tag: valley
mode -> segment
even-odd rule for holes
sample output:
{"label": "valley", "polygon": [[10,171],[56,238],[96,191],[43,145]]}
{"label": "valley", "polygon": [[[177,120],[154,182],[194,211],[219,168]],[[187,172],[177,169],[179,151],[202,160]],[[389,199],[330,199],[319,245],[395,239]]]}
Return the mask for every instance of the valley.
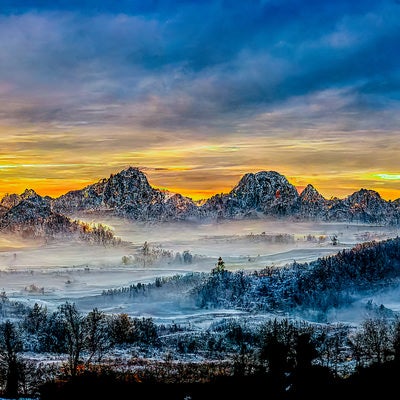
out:
{"label": "valley", "polygon": [[[140,283],[145,284],[153,282],[159,277],[168,277],[189,273],[209,273],[216,264],[218,257],[222,257],[227,271],[250,271],[261,270],[267,266],[280,267],[296,262],[301,263],[310,262],[318,258],[335,254],[343,249],[348,249],[361,242],[374,240],[378,241],[397,236],[400,231],[395,227],[363,224],[359,223],[293,222],[264,219],[196,223],[183,221],[160,223],[135,222],[113,216],[93,217],[79,215],[80,220],[90,224],[102,223],[124,242],[119,246],[89,245],[78,241],[60,240],[51,241],[18,239],[12,241],[9,236],[2,236],[0,255],[0,290],[5,292],[10,299],[32,306],[36,301],[52,310],[65,301],[75,301],[83,311],[88,312],[95,307],[110,312],[124,312],[136,316],[142,315],[162,320],[179,318],[186,320],[199,311],[204,319],[204,311],[174,301],[161,298],[149,304],[122,298],[104,299],[101,295],[104,291],[116,289]],[[145,242],[149,245],[149,250],[164,254],[144,262],[140,257]],[[191,257],[190,262],[185,262],[181,256],[186,251]],[[332,237],[337,237],[337,245],[332,244]],[[214,313],[206,313],[211,322]]]}

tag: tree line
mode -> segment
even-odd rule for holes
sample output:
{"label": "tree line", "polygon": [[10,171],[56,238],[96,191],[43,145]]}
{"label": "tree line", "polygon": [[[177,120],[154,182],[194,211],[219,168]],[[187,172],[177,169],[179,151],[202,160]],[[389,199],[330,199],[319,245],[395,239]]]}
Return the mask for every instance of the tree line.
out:
{"label": "tree line", "polygon": [[278,311],[287,312],[315,310],[322,321],[328,310],[351,304],[360,293],[376,290],[398,284],[400,275],[400,237],[379,242],[368,242],[356,245],[355,248],[342,250],[335,255],[321,258],[309,263],[300,263],[294,262],[283,267],[266,267],[259,271],[249,272],[241,271],[231,272],[225,269],[218,274],[213,274],[193,291],[194,298],[199,307],[216,307],[237,308],[250,311]]}
{"label": "tree line", "polygon": [[[210,382],[229,377],[263,377],[270,382],[270,390],[276,393],[298,393],[312,373],[322,374],[326,380],[340,382],[371,366],[400,365],[400,319],[396,317],[387,317],[381,308],[374,309],[375,313],[357,328],[339,324],[314,324],[300,320],[275,317],[255,326],[250,319],[227,318],[214,323],[206,330],[200,332],[192,327],[174,324],[155,324],[151,318],[133,318],[124,313],[118,314],[107,314],[95,308],[87,314],[80,313],[74,303],[66,302],[50,313],[44,306],[36,304],[19,319],[5,320],[0,326],[0,395],[16,399],[18,395],[37,395],[45,383],[74,379],[80,376],[99,376],[110,370],[117,375],[128,371],[137,382],[165,382],[181,383]],[[40,366],[34,368],[30,358],[32,353],[62,355],[59,365],[54,366],[53,372],[41,380],[37,376]],[[128,358],[110,367],[110,354],[117,349],[133,352],[142,352],[142,357]],[[147,361],[150,353],[157,361]],[[189,362],[194,358],[197,362]]]}

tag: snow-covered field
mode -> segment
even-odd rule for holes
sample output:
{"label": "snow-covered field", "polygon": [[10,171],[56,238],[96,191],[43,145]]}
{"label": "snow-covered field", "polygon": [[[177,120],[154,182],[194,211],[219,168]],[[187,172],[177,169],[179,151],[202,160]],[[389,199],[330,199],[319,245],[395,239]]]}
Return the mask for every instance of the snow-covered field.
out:
{"label": "snow-covered field", "polygon": [[[222,257],[228,270],[257,270],[269,265],[279,266],[289,263],[310,261],[322,256],[333,254],[344,248],[349,248],[357,243],[372,240],[381,240],[399,235],[399,228],[358,224],[289,222],[258,220],[229,221],[214,223],[192,223],[182,222],[157,224],[129,222],[121,219],[109,217],[94,221],[106,224],[114,230],[115,235],[129,243],[123,247],[102,247],[69,242],[45,243],[38,241],[29,241],[8,237],[0,237],[0,291],[5,291],[9,298],[30,303],[43,302],[51,308],[67,300],[75,301],[82,310],[90,310],[95,307],[111,312],[124,312],[136,316],[150,316],[160,320],[213,319],[213,312],[180,307],[179,302],[161,300],[151,303],[123,302],[99,296],[104,290],[128,286],[132,284],[153,282],[156,277],[169,276],[193,271],[200,272],[209,272],[216,264],[218,257]],[[159,248],[167,250],[174,254],[189,251],[193,258],[191,263],[178,262],[174,258],[160,260],[149,265],[122,262],[124,256],[136,254],[147,240],[150,248]],[[332,239],[336,235],[339,244],[333,246]],[[393,295],[386,300],[393,306]]]}

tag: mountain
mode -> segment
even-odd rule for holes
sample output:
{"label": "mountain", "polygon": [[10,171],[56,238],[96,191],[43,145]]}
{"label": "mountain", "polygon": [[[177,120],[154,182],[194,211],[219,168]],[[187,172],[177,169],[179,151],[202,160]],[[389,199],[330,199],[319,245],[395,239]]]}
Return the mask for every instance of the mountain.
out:
{"label": "mountain", "polygon": [[8,210],[9,209],[5,207],[0,204],[0,219]]}
{"label": "mountain", "polygon": [[27,229],[27,228],[43,226],[44,222],[53,216],[51,209],[50,203],[45,200],[35,193],[34,195],[25,199],[19,198],[15,205],[8,209],[8,210],[3,216],[0,221],[0,230],[4,231],[15,232],[21,230]]}
{"label": "mountain", "polygon": [[249,173],[244,175],[236,186],[227,194],[219,194],[212,197],[203,204],[200,208],[200,214],[203,216],[210,216],[222,218],[234,218],[258,216],[279,216],[290,215],[296,212],[298,206],[299,196],[295,187],[289,183],[287,179],[282,175],[274,171],[261,171],[255,174]]}
{"label": "mountain", "polygon": [[146,176],[137,168],[129,167],[116,174],[112,174],[108,179],[103,179],[96,183],[88,186],[83,189],[69,192],[53,201],[53,209],[58,212],[66,214],[72,214],[82,212],[111,212],[116,215],[136,220],[166,220],[189,219],[197,216],[198,212],[198,208],[192,200],[184,196],[166,191],[155,189],[149,184]]}
{"label": "mountain", "polygon": [[299,204],[298,217],[306,219],[325,219],[329,208],[330,202],[323,197],[310,183],[305,188],[301,193],[299,199]]}
{"label": "mountain", "polygon": [[162,221],[216,219],[267,218],[289,218],[295,220],[309,220],[396,224],[400,224],[400,199],[389,201],[383,200],[377,191],[362,189],[343,199],[335,198],[327,200],[311,185],[307,185],[301,193],[282,175],[275,171],[263,171],[245,174],[229,193],[217,194],[208,199],[196,202],[180,194],[153,188],[149,183],[144,173],[137,168],[129,167],[82,189],[69,192],[55,199],[39,196],[32,190],[27,190],[20,195],[12,194],[6,195],[0,202],[0,225],[5,223],[12,213],[17,218],[16,212],[26,216],[25,202],[40,204],[38,208],[31,212],[41,219],[45,209],[58,215],[72,216],[83,213],[106,213],[134,220],[145,221]]}
{"label": "mountain", "polygon": [[355,221],[367,223],[379,223],[383,221],[395,221],[396,217],[396,210],[393,204],[382,199],[378,192],[372,190],[362,189],[341,200],[335,201],[329,209],[328,216],[328,220],[341,221]]}
{"label": "mountain", "polygon": [[64,215],[54,212],[50,201],[38,195],[33,191],[29,192],[29,196],[26,191],[21,195],[11,197],[16,200],[15,205],[8,209],[3,206],[6,210],[0,219],[0,232],[10,234],[18,234],[25,238],[62,239],[71,239],[75,238],[89,242],[106,245],[116,245],[122,242],[119,239],[114,237],[113,233],[107,228],[100,225],[93,227],[88,224],[79,221],[73,220]]}
{"label": "mountain", "polygon": [[51,201],[50,197],[42,197],[37,194],[33,189],[26,189],[23,193],[19,195],[17,194],[6,194],[0,202],[0,206],[1,206],[6,209],[10,209],[25,200],[28,200],[32,202],[44,201],[49,202]]}

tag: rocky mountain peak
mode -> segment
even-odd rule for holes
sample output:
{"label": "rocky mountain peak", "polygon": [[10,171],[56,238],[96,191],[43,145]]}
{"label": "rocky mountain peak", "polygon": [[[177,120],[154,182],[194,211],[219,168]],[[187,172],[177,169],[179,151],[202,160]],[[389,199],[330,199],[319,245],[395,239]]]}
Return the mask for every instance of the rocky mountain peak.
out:
{"label": "rocky mountain peak", "polygon": [[122,176],[130,178],[131,177],[143,176],[145,179],[146,177],[142,171],[137,167],[134,167],[130,166],[122,170],[115,174],[111,174],[111,176]]}
{"label": "rocky mountain peak", "polygon": [[20,203],[25,200],[32,202],[40,203],[45,200],[32,189],[25,189],[25,191],[21,194],[20,195],[16,194],[6,194],[3,198],[0,203],[1,206],[7,209],[11,209],[11,208],[16,206]]}
{"label": "rocky mountain peak", "polygon": [[302,202],[319,202],[327,200],[317,191],[313,185],[309,184],[308,184],[300,194],[300,198]]}
{"label": "rocky mountain peak", "polygon": [[149,183],[145,174],[139,168],[129,167],[115,174],[111,174],[109,178],[102,180],[79,191],[72,191],[54,200],[53,204],[56,211],[68,214],[72,214],[75,212],[111,212],[116,215],[136,220],[167,220],[180,219],[193,216],[197,216],[197,208],[192,200],[179,194],[174,194],[167,191],[163,191],[153,188]]}
{"label": "rocky mountain peak", "polygon": [[373,223],[386,220],[394,220],[397,218],[394,214],[395,210],[392,204],[389,203],[382,199],[378,192],[362,188],[358,191],[350,195],[346,198],[340,201],[335,202],[330,211],[330,219],[351,221],[356,220],[363,222]]}
{"label": "rocky mountain peak", "polygon": [[50,211],[71,216],[81,213],[105,212],[135,220],[167,221],[172,220],[191,220],[201,218],[215,218],[234,219],[252,217],[276,217],[287,216],[299,219],[346,221],[400,223],[400,199],[389,203],[381,198],[377,191],[362,189],[343,199],[338,198],[327,200],[309,183],[299,195],[296,189],[285,176],[275,171],[263,171],[245,174],[229,193],[218,194],[206,200],[195,202],[191,199],[180,194],[153,188],[149,183],[146,176],[139,168],[129,167],[82,189],[69,192],[55,199],[43,198],[30,188],[20,195],[7,195],[0,201],[0,213],[6,220],[10,210],[21,215],[35,215],[42,217]]}
{"label": "rocky mountain peak", "polygon": [[301,193],[299,199],[300,200],[299,215],[301,218],[308,219],[325,219],[328,209],[328,201],[315,189],[313,185],[308,184]]}
{"label": "rocky mountain peak", "polygon": [[231,192],[236,192],[240,190],[252,190],[256,185],[260,188],[264,188],[273,185],[273,186],[282,185],[290,185],[286,177],[274,171],[260,171],[256,173],[247,173],[241,178],[239,182]]}
{"label": "rocky mountain peak", "polygon": [[231,194],[238,194],[243,191],[244,192],[250,192],[254,191],[271,194],[275,195],[277,193],[271,193],[275,190],[286,189],[292,190],[293,189],[297,192],[293,186],[289,183],[286,177],[274,171],[261,171],[254,174],[252,173],[245,174],[231,192]]}
{"label": "rocky mountain peak", "polygon": [[143,203],[147,201],[151,201],[156,194],[156,190],[152,188],[148,182],[147,177],[137,168],[130,167],[114,175],[112,174],[106,183],[103,194],[103,203],[111,208],[124,206],[137,205],[137,203]]}
{"label": "rocky mountain peak", "polygon": [[350,203],[360,203],[373,201],[378,202],[385,202],[381,197],[379,193],[373,190],[363,188],[358,191],[355,192],[349,196],[348,196],[346,200]]}
{"label": "rocky mountain peak", "polygon": [[18,229],[19,226],[29,224],[33,225],[37,224],[51,216],[52,214],[50,203],[37,195],[24,200],[23,199],[17,204],[9,209],[2,217],[0,221],[0,229],[3,229],[7,227],[14,227],[11,229]]}
{"label": "rocky mountain peak", "polygon": [[230,193],[213,196],[201,206],[201,212],[214,214],[223,218],[234,218],[246,216],[253,216],[258,214],[279,216],[290,214],[297,206],[299,196],[295,187],[289,183],[286,177],[274,171],[261,171],[256,173],[248,173],[244,175]]}
{"label": "rocky mountain peak", "polygon": [[248,174],[244,176],[236,187],[231,191],[230,195],[246,201],[248,207],[253,207],[264,213],[269,214],[271,213],[284,214],[288,213],[298,200],[298,193],[295,187],[289,183],[286,177],[274,171],[261,171],[254,174]]}
{"label": "rocky mountain peak", "polygon": [[33,189],[25,189],[25,191],[20,195],[22,199],[26,200],[28,199],[40,197],[39,196]]}
{"label": "rocky mountain peak", "polygon": [[9,209],[13,207],[18,204],[21,200],[21,195],[15,194],[6,194],[2,199],[0,203],[4,208]]}

